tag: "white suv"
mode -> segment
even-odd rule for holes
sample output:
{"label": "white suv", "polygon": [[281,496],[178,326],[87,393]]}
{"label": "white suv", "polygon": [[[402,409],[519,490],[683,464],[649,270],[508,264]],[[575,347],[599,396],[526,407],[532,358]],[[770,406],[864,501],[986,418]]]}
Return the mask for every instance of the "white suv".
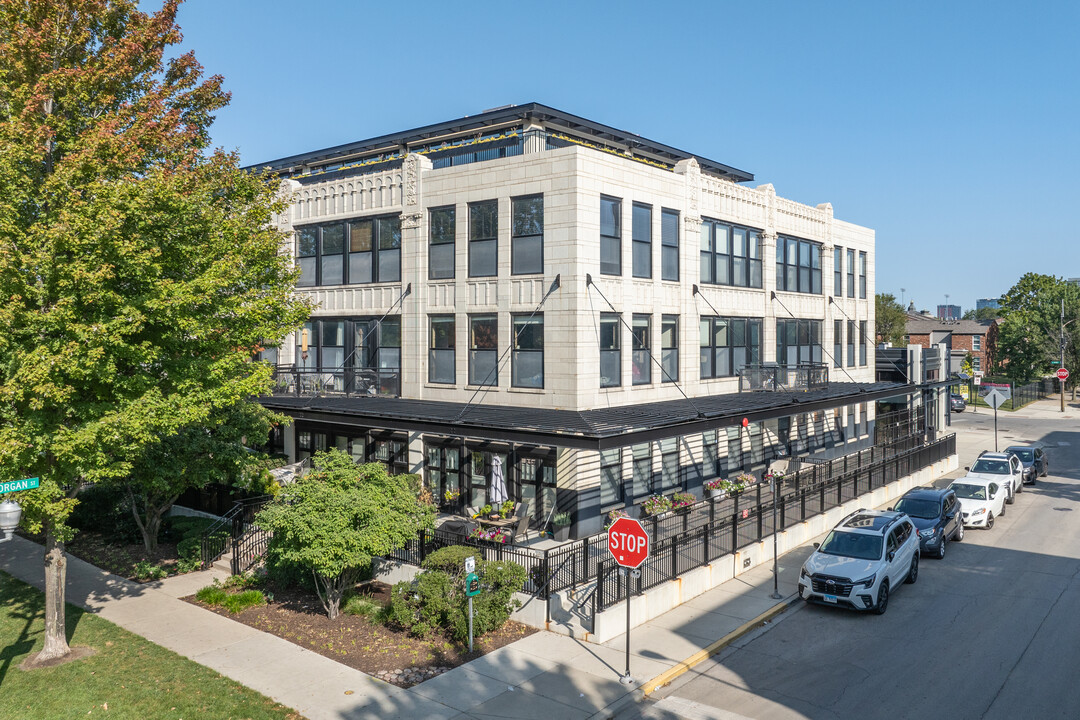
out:
{"label": "white suv", "polygon": [[1006,502],[1011,505],[1014,501],[1015,495],[1023,491],[1023,482],[1024,472],[1023,465],[1019,458],[1011,452],[1002,453],[983,451],[968,470],[967,477],[976,478],[993,481],[1006,488],[1007,492]]}
{"label": "white suv", "polygon": [[845,606],[860,610],[873,610],[880,615],[886,611],[890,591],[902,582],[915,583],[918,576],[919,556],[919,540],[912,521],[905,513],[861,509],[850,515],[838,524],[815,549],[802,568],[799,581],[799,594],[805,601]]}

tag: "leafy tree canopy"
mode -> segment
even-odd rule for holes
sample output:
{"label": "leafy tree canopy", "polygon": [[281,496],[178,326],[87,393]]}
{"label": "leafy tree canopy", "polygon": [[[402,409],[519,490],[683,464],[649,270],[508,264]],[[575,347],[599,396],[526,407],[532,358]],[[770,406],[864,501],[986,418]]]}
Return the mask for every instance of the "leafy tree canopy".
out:
{"label": "leafy tree canopy", "polygon": [[1080,317],[1080,287],[1067,283],[1063,278],[1027,272],[1002,298],[1001,315],[995,364],[995,369],[1020,382],[1027,382],[1037,377],[1051,374],[1061,356],[1061,326],[1065,325],[1065,367],[1076,367],[1080,357],[1080,348],[1070,338],[1076,334]]}
{"label": "leafy tree canopy", "polygon": [[295,483],[285,487],[275,501],[259,513],[257,523],[272,533],[270,550],[283,560],[307,568],[315,578],[320,597],[330,618],[337,616],[342,595],[353,583],[358,572],[367,566],[375,556],[383,556],[402,547],[421,530],[433,526],[434,510],[430,505],[420,502],[406,475],[390,476],[381,462],[357,466],[348,454],[335,448],[313,457],[314,470]]}
{"label": "leafy tree canopy", "polygon": [[895,346],[903,346],[906,333],[906,315],[903,309],[892,294],[884,293],[878,293],[875,298],[875,328],[878,341],[891,343]]}

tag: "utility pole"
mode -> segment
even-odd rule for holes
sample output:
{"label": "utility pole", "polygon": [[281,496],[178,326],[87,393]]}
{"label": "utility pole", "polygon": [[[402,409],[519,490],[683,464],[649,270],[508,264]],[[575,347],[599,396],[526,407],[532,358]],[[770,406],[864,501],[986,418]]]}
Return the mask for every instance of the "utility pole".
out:
{"label": "utility pole", "polygon": [[[1064,331],[1064,296],[1061,300],[1060,321],[1060,334],[1059,338],[1060,360],[1059,368],[1065,368],[1064,359],[1065,342]],[[1060,380],[1060,392],[1061,396],[1060,405],[1060,412],[1064,413],[1065,409],[1065,379]]]}

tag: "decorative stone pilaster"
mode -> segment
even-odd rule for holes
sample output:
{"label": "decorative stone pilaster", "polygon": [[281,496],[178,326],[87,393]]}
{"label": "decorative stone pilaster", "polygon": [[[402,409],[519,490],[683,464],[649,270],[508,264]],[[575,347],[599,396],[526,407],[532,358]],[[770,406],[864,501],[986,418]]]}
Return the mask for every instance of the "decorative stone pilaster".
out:
{"label": "decorative stone pilaster", "polygon": [[423,155],[413,153],[406,156],[403,162],[404,178],[403,203],[406,209],[421,206],[422,190],[422,171],[432,169],[432,161]]}
{"label": "decorative stone pilaster", "polygon": [[701,173],[700,166],[696,159],[691,157],[680,161],[674,166],[674,173],[683,175],[685,179],[686,207],[684,215],[684,224],[688,232],[690,231],[697,232],[701,222],[700,202],[701,186]]}

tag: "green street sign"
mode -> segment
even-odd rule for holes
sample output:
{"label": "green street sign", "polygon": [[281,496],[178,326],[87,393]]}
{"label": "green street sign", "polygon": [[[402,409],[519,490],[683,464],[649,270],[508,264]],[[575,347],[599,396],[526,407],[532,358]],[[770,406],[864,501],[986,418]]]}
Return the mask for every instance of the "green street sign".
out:
{"label": "green street sign", "polygon": [[467,597],[474,597],[480,593],[480,584],[478,576],[476,573],[468,573],[465,580],[465,593]]}
{"label": "green street sign", "polygon": [[39,478],[35,477],[22,480],[11,481],[0,483],[0,494],[22,491],[38,488],[40,483]]}

